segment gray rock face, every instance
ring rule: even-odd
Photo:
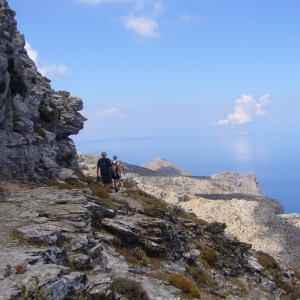
[[[28,56],[24,47],[25,43],[24,36],[17,30],[16,21],[14,20],[15,12],[10,9],[6,0],[1,0],[0,5],[0,17],[1,21],[0,36],[0,161],[0,173],[1,177],[15,178],[23,180],[29,179],[34,180],[41,180],[45,178],[55,178],[61,167],[69,168],[78,166],[75,146],[73,142],[68,136],[76,134],[83,128],[85,118],[78,113],[83,107],[82,100],[77,97],[71,97],[70,93],[63,91],[55,92],[50,85],[50,80],[42,76],[38,71],[34,63]]]

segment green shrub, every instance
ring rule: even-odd
[[[168,280],[172,286],[176,287],[176,288],[180,289],[183,294],[189,297],[198,298],[200,298],[200,291],[199,289],[192,280],[185,276],[185,275],[179,273],[177,274],[173,274],[169,275]]]
[[[126,278],[119,277],[114,279],[114,285],[118,293],[130,300],[149,300],[149,298],[146,292],[142,287],[137,281],[128,279]]]
[[[142,263],[142,264],[147,266],[148,265],[150,261],[145,252],[141,247],[137,247],[133,249],[133,254],[139,258],[141,263]]]
[[[41,102],[38,109],[40,116],[41,119],[47,123],[49,123],[55,120],[59,120],[61,113],[60,109],[59,109],[54,105],[56,104],[50,103],[51,110],[42,102]]]
[[[41,128],[37,130],[37,134],[42,137],[45,138],[45,131]]]

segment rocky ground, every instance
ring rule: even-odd
[[[50,187],[16,182],[0,182],[1,202],[0,223],[2,230],[0,242],[0,299],[9,299],[13,294],[17,300],[21,297],[22,284],[28,289],[34,288],[36,277],[38,286],[44,293],[44,299],[91,299],[199,299],[279,299],[298,299],[300,293],[298,289],[300,276],[299,271],[277,262],[266,254],[252,250],[250,244],[241,242],[233,236],[224,233],[225,224],[216,222],[208,223],[184,212],[180,207],[168,204],[145,193],[131,183],[127,183],[127,188],[118,193],[100,194],[97,198],[92,184],[76,189],[69,190],[54,186]],[[124,287],[128,282],[135,287],[133,296]],[[55,184],[71,188],[60,181]],[[76,291],[83,294],[75,296]]]

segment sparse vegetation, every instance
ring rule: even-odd
[[[277,262],[272,256],[267,253],[266,253],[262,251],[258,251],[257,253],[258,257],[257,256],[258,262],[259,264],[270,272],[270,270],[272,274],[272,271],[277,270],[277,271],[280,270],[279,264]]]
[[[150,261],[145,252],[141,247],[137,247],[133,249],[133,254],[138,257],[141,263],[146,266],[147,265],[148,265]]]
[[[28,289],[28,287],[24,285],[22,285],[21,292],[21,296],[16,298],[13,294],[12,296],[11,294],[10,299],[13,300],[17,299],[22,300],[46,300],[50,299],[49,294],[49,292],[45,292],[39,289],[38,284],[39,286],[39,280],[37,276],[36,276],[33,278],[35,282],[34,284],[34,288],[32,289]]]
[[[41,127],[39,130],[38,128],[37,134],[42,137],[45,138],[45,132]]]
[[[206,262],[210,267],[214,267],[215,266],[215,262],[219,260],[219,257],[216,251],[212,248],[204,244],[198,244],[198,248],[200,248],[201,254],[200,259]]]
[[[173,274],[169,275],[168,280],[172,286],[173,286],[181,290],[181,291],[185,297],[185,299],[188,298],[194,298],[198,299],[202,296],[199,295],[201,294],[199,289],[196,285],[191,279],[184,275],[180,273],[176,274]]]
[[[124,181],[123,185],[125,189],[126,188],[132,188],[136,185],[132,182],[128,181]]]
[[[212,279],[209,273],[205,270],[203,270],[198,267],[186,266],[186,270],[187,270],[189,275],[193,278],[198,285],[202,285],[210,288],[213,289],[217,286],[216,282]]]
[[[114,285],[118,293],[125,297],[129,300],[149,300],[149,298],[146,292],[138,282],[134,280],[126,278],[118,277],[114,279]]]
[[[50,108],[46,106],[43,102],[41,102],[38,110],[40,114],[41,119],[47,123],[49,123],[55,120],[59,120],[61,113],[60,109],[59,109],[52,103],[50,106]]]

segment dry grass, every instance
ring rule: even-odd
[[[210,268],[215,266],[215,261],[216,263],[219,259],[219,257],[216,251],[212,248],[204,244],[199,244],[201,243],[197,244],[197,248],[201,251],[200,259],[203,263],[203,261],[207,263],[207,265],[204,264],[205,268],[208,265]]]
[[[263,267],[269,271],[271,271],[275,270],[279,271],[280,269],[279,265],[275,259],[270,255],[269,254],[262,251],[257,251],[257,255],[258,263]]]
[[[139,257],[133,254],[133,249],[127,248],[123,246],[125,245],[119,244],[121,245],[116,245],[114,246],[116,251],[121,255],[125,257],[126,261],[131,264],[140,267],[144,267],[143,263],[139,258]]]
[[[126,188],[133,188],[135,185],[133,182],[125,181],[123,183],[123,187]]]
[[[194,298],[198,299],[202,296],[200,296],[201,293],[199,289],[196,285],[191,279],[186,276],[182,274],[178,273],[179,274],[172,274],[168,276],[168,280],[171,285],[181,290],[181,291],[185,298]]]
[[[118,293],[124,296],[128,299],[133,300],[148,300],[149,298],[146,291],[143,288],[137,281],[131,279],[120,277],[118,277],[114,279],[114,285]]]
[[[189,275],[194,279],[197,284],[205,286],[212,289],[215,289],[217,285],[217,283],[213,280],[208,272],[197,267],[187,266],[186,265],[186,270],[187,270]]]

